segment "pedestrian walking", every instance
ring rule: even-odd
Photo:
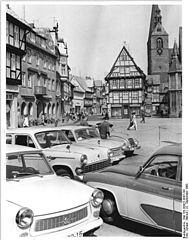
[[[80,123],[81,126],[88,126],[89,125],[85,116],[83,115],[82,115]]]
[[[142,118],[140,122],[142,123],[145,123],[145,112],[143,110],[141,116]]]
[[[98,129],[99,127],[100,137],[103,139],[107,139],[107,137],[110,137],[109,124],[107,120],[106,119],[99,125]]]
[[[25,117],[24,118],[23,127],[29,127],[29,123],[28,114],[27,114],[23,116]]]
[[[132,112],[132,115],[130,119],[130,123],[127,129],[127,130],[131,130],[130,129],[132,126],[136,131],[137,129],[137,124],[136,117],[136,113],[134,112]]]

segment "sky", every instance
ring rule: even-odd
[[[80,76],[89,76],[97,80],[103,80],[109,72],[122,48],[124,44],[137,64],[146,75],[147,73],[147,41],[148,37],[151,14],[152,5],[148,4],[126,3],[113,4],[109,2],[101,4],[97,3],[92,5],[86,2],[82,4],[76,3],[72,4],[58,3],[52,5],[52,1],[44,3],[40,2],[36,3],[26,2],[26,5],[13,3],[9,4],[12,9],[21,17],[23,18],[25,11],[25,19],[29,22],[34,22],[36,27],[48,27],[52,28],[56,20],[59,25],[59,36],[64,38],[64,41],[67,42],[69,55],[68,62],[71,69],[71,73]],[[174,39],[178,44],[179,26],[182,26],[182,10],[181,5],[177,4],[165,5],[159,4],[161,10],[163,26],[169,35],[169,48],[173,47]]]

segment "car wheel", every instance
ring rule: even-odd
[[[101,211],[101,217],[103,218],[104,222],[109,223],[113,223],[115,221],[119,214],[118,213],[116,203],[113,196],[109,195],[110,194],[106,195],[106,193],[102,204]]]
[[[69,173],[71,172],[65,169],[59,169],[55,171],[57,172],[56,173],[58,176],[65,177],[72,179],[73,179],[73,177],[71,173]]]

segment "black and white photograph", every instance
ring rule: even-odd
[[[57,1],[2,1],[1,8],[1,173],[1,239],[59,240],[68,237],[177,237],[188,238],[188,194],[187,165],[182,164],[183,140],[183,116],[187,119],[183,107],[183,85],[186,79],[182,76],[183,62],[183,7],[181,1],[166,2],[162,1]]]

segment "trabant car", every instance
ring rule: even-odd
[[[34,127],[11,129],[7,129],[6,136],[6,144],[13,144],[22,145],[35,148],[37,149],[41,149],[48,159],[50,163],[57,175],[66,176],[70,178],[75,178],[82,181],[83,174],[87,172],[96,171],[111,165],[111,161],[109,155],[102,155],[100,151],[91,147],[87,146],[79,146],[71,142],[62,131],[56,128],[40,126]]]
[[[103,170],[96,174],[87,174],[84,179],[89,185],[101,189],[104,193],[104,199],[101,210],[102,217],[106,221],[111,221],[115,220],[116,216],[120,215],[125,218],[129,219],[161,229],[172,231],[176,233],[181,233],[182,229],[182,144],[175,144],[162,147],[158,150],[142,165],[137,161],[129,163],[122,161],[117,165],[109,167],[105,170]]]
[[[134,155],[133,154],[136,149],[140,149],[141,147],[141,146],[139,142],[136,138],[131,137],[125,138],[127,137],[123,137],[119,135],[119,136],[111,132],[110,139],[118,141],[124,141],[126,143],[126,147],[125,148],[124,153],[126,157],[130,156]],[[97,123],[95,126],[99,131],[99,128],[101,124],[101,122]],[[111,123],[109,123],[109,128],[110,128],[112,132],[113,130],[113,124]]]
[[[101,151],[105,157],[108,154],[110,156],[112,164],[118,163],[121,160],[125,158],[124,151],[126,150],[127,146],[126,142],[112,140],[111,138],[105,139],[101,139],[98,132],[95,127],[91,127],[74,125],[64,125],[57,128],[60,129],[66,134],[70,141],[71,141],[78,144],[79,146],[83,146],[92,147]]]
[[[76,181],[67,178],[63,178],[56,175],[43,154],[40,150],[36,150],[32,148],[14,145],[7,145],[6,152],[6,189],[3,207],[6,207],[2,210],[4,211],[2,232],[4,236],[2,239],[6,240],[15,239],[30,239],[59,240],[67,236],[80,236],[93,235],[95,230],[101,226],[102,220],[99,216],[100,208],[103,198],[103,192]]]

